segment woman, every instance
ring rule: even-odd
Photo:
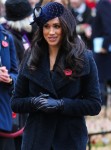
[[[22,150],[50,150],[51,148],[55,150],[86,150],[86,148],[88,137],[84,116],[89,115],[96,115],[100,112],[101,108],[101,103],[99,87],[97,69],[94,61],[91,52],[85,49],[84,43],[79,39],[76,33],[76,23],[72,13],[59,3],[55,2],[49,2],[41,8],[34,8],[34,22],[36,22],[38,26],[38,30],[31,46],[31,50],[25,59],[20,71],[13,96],[11,102],[13,111],[21,113],[29,113],[29,114],[24,131],[23,138],[22,146]]]
[[[12,92],[13,87],[16,80],[17,74],[16,54],[14,43],[12,36],[0,25],[0,131],[5,132],[11,132],[12,130],[12,112],[10,100]],[[9,150],[9,149],[13,150],[13,140],[9,138],[0,136],[0,150]],[[9,146],[10,144],[10,148]]]

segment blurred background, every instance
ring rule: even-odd
[[[88,130],[89,136],[89,140],[87,150],[111,150],[111,0],[0,0],[0,23],[13,37],[16,49],[16,53],[18,69],[22,60],[24,52],[26,52],[29,47],[37,27],[36,24],[30,25],[30,23],[33,19],[32,12],[35,5],[37,2],[40,6],[45,4],[50,1],[52,2],[55,1],[60,3],[64,5],[68,9],[70,9],[72,13],[75,17],[77,22],[77,32],[81,39],[82,38],[86,45],[87,49],[93,51],[94,57],[98,68],[98,72],[100,83],[101,95],[103,104],[102,105],[102,109],[99,115],[94,117],[88,116],[86,118],[86,122]],[[20,114],[16,114],[12,112],[13,126],[12,134],[9,135],[5,134],[1,134],[2,131],[0,129],[0,137],[6,136],[9,140],[9,144],[5,150],[20,150],[23,129],[27,115]]]

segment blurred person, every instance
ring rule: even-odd
[[[103,103],[104,104],[106,105],[107,103],[107,86],[108,84],[111,88],[111,70],[108,68],[110,68],[111,60],[111,18],[111,13],[110,15],[111,9],[111,0],[101,0],[97,3],[96,12],[96,17],[94,18],[94,22],[92,28],[92,36],[94,47],[93,46],[94,52],[94,57],[96,61],[98,69],[100,82],[101,83],[101,87]]]
[[[93,17],[93,19],[96,15],[96,5],[99,0],[85,0],[86,4],[91,10],[91,14]]]
[[[31,39],[33,35],[33,29],[29,22],[31,22],[33,17],[32,16],[32,9],[30,3],[29,4],[28,0],[6,0],[5,5],[6,14],[4,22],[3,23],[1,19],[0,22],[4,27],[6,29],[13,35],[15,47],[16,47],[16,53],[18,65],[20,64],[23,58],[25,50],[27,50],[30,45]]]
[[[88,7],[90,7],[92,9],[96,7],[96,4],[97,0],[85,0],[86,3]]]
[[[95,62],[91,51],[87,50],[84,43],[78,36],[76,32],[76,22],[74,17],[71,12],[67,9],[61,4],[56,2],[50,2],[42,7],[34,7],[34,22],[36,22],[38,26],[36,33],[30,48],[27,54],[22,63],[21,67],[11,101],[11,105],[14,112],[21,113],[29,113],[29,114],[24,130],[23,137],[22,146],[21,150],[51,150],[51,148],[54,150],[86,150],[86,147],[88,139],[88,135],[84,117],[87,115],[96,115],[100,112],[101,108],[101,102],[99,86],[97,70]]]
[[[69,0],[69,7],[71,10],[73,14],[76,18],[77,22],[77,32],[83,40],[85,43],[87,47],[87,48],[92,49],[91,35],[92,33],[92,26],[91,28],[93,18],[91,14],[91,9],[86,5],[85,0]]]
[[[12,92],[13,87],[14,89],[15,80],[16,82],[17,72],[16,55],[16,53],[13,39],[11,35],[0,25],[0,133],[1,131],[7,133],[8,133],[12,131],[12,112],[10,100]],[[0,150],[14,150],[14,143],[12,139],[5,137],[0,136]]]
[[[33,11],[31,6],[28,0],[6,0],[5,5],[6,14],[5,17],[5,22],[2,22],[2,24],[6,30],[8,30],[11,34],[13,36],[15,48],[16,48],[16,54],[18,69],[19,69],[21,62],[24,57],[25,52],[27,52],[27,49],[30,47],[31,39],[32,41],[33,31],[36,29],[35,26],[31,26],[30,23],[31,22],[33,18],[32,15],[32,11]],[[14,132],[15,132],[19,129],[23,128],[27,117],[27,114],[16,114],[18,119],[16,119],[16,126]],[[14,137],[15,143],[16,150],[20,150],[21,144],[22,136],[17,136],[19,137],[15,138]]]

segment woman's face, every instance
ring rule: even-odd
[[[43,35],[49,46],[59,47],[61,43],[62,39],[62,28],[58,17],[57,17],[53,19],[48,21],[43,27]]]

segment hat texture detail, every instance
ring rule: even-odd
[[[55,2],[50,2],[48,3],[42,7],[35,6],[33,13],[34,17],[34,21],[32,23],[36,22],[39,27],[43,26],[46,22],[57,17],[59,17],[63,14],[64,10],[64,6],[62,4]]]

